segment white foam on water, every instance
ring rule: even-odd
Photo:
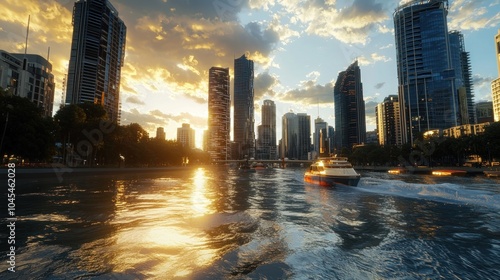
[[[465,185],[453,183],[427,184],[406,182],[399,180],[391,180],[368,177],[363,177],[358,185],[358,189],[364,191],[374,193],[420,199],[424,199],[434,201],[460,204],[467,205],[480,206],[492,209],[500,209],[500,193],[482,189],[480,190],[471,188]]]

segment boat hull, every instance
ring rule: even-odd
[[[336,185],[345,186],[357,186],[360,180],[360,176],[332,176],[317,174],[307,174],[307,172],[304,176],[304,181],[308,183],[315,184],[322,186],[338,186]]]

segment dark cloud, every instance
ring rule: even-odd
[[[258,74],[254,79],[254,98],[257,102],[257,100],[261,100],[263,97],[267,95],[272,97],[276,94],[272,88],[279,83],[279,80],[275,77],[271,75],[267,72],[265,72]]]
[[[376,89],[381,89],[385,84],[385,82],[380,82],[382,83],[378,83],[373,87]]]

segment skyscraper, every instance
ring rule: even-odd
[[[190,125],[186,123],[183,123],[181,128],[177,128],[177,142],[181,144],[182,146],[187,147],[193,149],[195,148],[195,133],[194,129],[190,128]]]
[[[313,137],[313,144],[314,150],[317,157],[320,153],[320,147],[325,143],[322,143],[320,135],[324,137],[322,138],[328,138],[328,131],[326,130],[328,126],[326,122],[322,119],[319,116],[315,121],[315,127]],[[320,133],[324,128],[325,130],[324,134]]]
[[[455,88],[457,93],[459,106],[459,118],[460,116],[459,124],[463,125],[468,124],[474,124],[476,120],[473,97],[473,88],[472,77],[469,53],[465,50],[465,46],[463,34],[458,31],[452,31],[449,33],[450,49],[453,70],[455,74]]]
[[[451,46],[447,23],[448,0],[413,0],[399,6],[394,13],[395,38],[397,61],[399,104],[401,112],[403,141],[412,143],[419,134],[429,130],[438,129],[444,129],[459,125],[462,121],[462,115],[460,109],[459,87],[467,83],[460,74],[467,66],[462,67],[460,49],[460,36],[450,35],[454,42],[458,42]],[[462,103],[465,114],[474,114],[467,102],[472,101],[471,90],[468,94],[464,86],[462,90]],[[457,77],[463,80],[457,81]],[[469,115],[464,118],[469,119]]]
[[[303,160],[309,160],[309,155],[308,155],[311,150],[311,120],[310,116],[305,113],[298,113],[297,115],[298,131],[298,135],[297,139],[298,145],[297,144],[298,155],[298,159]]]
[[[397,95],[391,95],[386,97],[383,102],[378,104],[376,108],[376,117],[378,137],[378,143],[381,145],[395,145],[399,146],[402,145],[401,133],[399,104]]]
[[[209,71],[209,83],[208,106],[208,131],[207,148],[212,160],[227,160],[229,151],[230,141],[230,85],[229,68],[213,67]]]
[[[310,116],[304,113],[296,114],[292,112],[288,112],[282,118],[282,135],[280,157],[287,157],[291,159],[296,159],[307,160],[311,145],[311,131]]]
[[[255,156],[255,143],[254,120],[254,90],[253,86],[254,76],[254,65],[253,61],[248,59],[245,54],[239,58],[234,60],[234,121],[233,125],[234,133],[234,142],[240,145],[240,153],[239,158],[242,158],[246,156],[250,158]]]
[[[298,131],[298,123],[297,119],[296,114],[292,112],[287,112],[289,113],[284,114],[282,118],[282,136],[280,148],[280,157],[285,158],[293,159],[298,157],[297,145]]]
[[[335,145],[336,153],[340,153],[343,148],[352,149],[353,145],[365,143],[366,139],[366,130],[365,103],[363,99],[363,92],[361,80],[361,73],[358,65],[358,61],[354,61],[345,71],[340,72],[336,81],[334,88],[335,127]]]
[[[119,122],[119,107],[121,68],[124,63],[126,32],[126,26],[118,16],[118,11],[106,0],[80,0],[74,4],[73,17],[73,32],[67,82],[66,103],[75,104],[89,102],[102,105],[105,109],[110,120]]]
[[[495,37],[495,46],[496,56],[498,71],[498,78],[492,81],[491,85],[493,106],[494,120],[496,122],[500,121],[500,29]]]
[[[262,124],[258,126],[258,132],[257,151],[256,158],[261,159],[277,159],[276,134],[276,106],[274,102],[270,100],[264,100],[261,110],[261,114]]]

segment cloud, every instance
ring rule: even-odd
[[[354,0],[351,5],[341,9],[335,8],[336,1],[316,1],[312,3],[302,4],[295,3],[296,6],[293,9],[289,7],[289,10],[295,14],[296,18],[307,25],[306,32],[323,37],[334,37],[342,42],[350,44],[356,43],[363,44],[367,44],[369,32],[375,29],[385,32],[390,32],[381,23],[388,19],[388,14],[382,4],[378,3],[374,0]]]
[[[333,102],[333,92],[334,84],[330,82],[323,85],[318,84],[314,81],[306,81],[302,83],[302,87],[300,88],[291,90],[281,94],[277,94],[276,97],[278,100],[285,102],[295,103],[303,105],[312,105],[323,104],[327,103],[332,104]]]
[[[500,11],[492,15],[491,11],[498,11],[498,8],[491,8],[498,6],[499,2],[492,3],[488,0],[456,0],[451,3],[449,11],[448,22],[450,30],[456,29],[457,30],[477,30],[492,27],[497,27],[500,23]],[[487,4],[491,5],[487,8]]]
[[[378,54],[379,53],[372,53],[368,58],[363,55],[363,56],[358,57],[358,61],[361,66],[365,66],[368,65],[373,64],[380,61],[384,62],[388,62],[392,60],[391,59],[386,57],[386,56]]]
[[[136,96],[130,96],[126,98],[126,102],[133,104],[141,105],[145,105],[145,103]]]
[[[273,87],[279,84],[279,80],[275,77],[271,75],[267,72],[265,72],[258,74],[254,79],[254,100],[257,101],[263,99],[265,95],[272,97],[276,95],[276,93],[273,89]]]

